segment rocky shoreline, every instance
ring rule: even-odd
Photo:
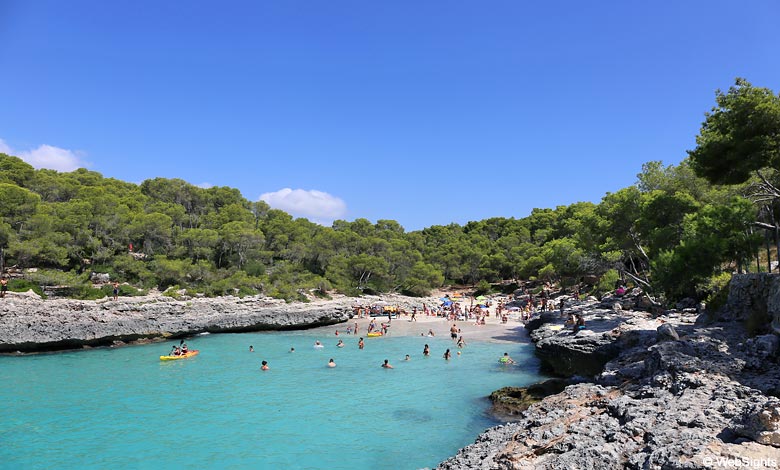
[[[475,442],[436,467],[440,469],[582,469],[623,468],[633,469],[780,468],[780,341],[774,333],[749,336],[744,326],[764,322],[762,329],[770,332],[780,319],[780,276],[758,274],[734,276],[727,304],[719,314],[698,314],[695,309],[672,310],[659,314],[623,309],[619,300],[577,302],[574,307],[585,315],[587,328],[576,334],[564,327],[558,313],[548,313],[528,327],[538,355],[549,372],[576,379],[562,392],[545,398],[518,414],[518,421],[486,430]]]
[[[721,467],[780,468],[780,341],[776,334],[780,328],[780,275],[741,275],[733,278],[728,303],[718,314],[700,314],[691,308],[652,313],[630,309],[642,303],[632,298],[568,302],[567,311],[578,311],[585,316],[586,329],[575,334],[565,326],[558,312],[548,312],[526,326],[545,371],[568,379],[568,384],[546,387],[551,395],[539,400],[547,391],[508,389],[502,399],[505,406],[500,412],[516,421],[488,429],[472,444],[439,465],[439,469],[502,469],[573,468],[688,469]],[[343,323],[351,317],[355,299],[345,298],[291,304],[263,297],[177,300],[160,295],[92,301],[42,300],[31,294],[11,293],[0,302],[0,354],[29,353],[167,340],[202,333],[302,329]],[[422,299],[382,298],[408,308]],[[512,412],[513,403],[506,394],[517,396],[524,411]],[[744,325],[766,332],[750,337]],[[381,299],[364,298],[364,304]]]
[[[159,295],[120,298],[116,301],[111,300],[85,301],[61,299],[42,300],[30,291],[23,294],[11,293],[0,302],[0,353],[29,353],[102,346],[115,346],[133,342],[148,342],[189,336],[200,333],[247,332],[251,331],[305,329],[345,322],[351,316],[353,300],[346,298],[319,302],[288,304],[283,301],[260,297],[242,298],[227,297],[212,299],[197,299],[179,300]]]

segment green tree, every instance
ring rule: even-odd
[[[776,169],[780,168],[780,98],[767,88],[753,87],[746,79],[738,78],[728,92],[716,91],[716,107],[706,114],[706,118],[696,139],[697,147],[689,153],[694,170],[700,175],[715,183],[724,184],[733,184],[745,182],[754,173],[766,168]]]
[[[23,187],[26,187],[33,179],[35,171],[33,167],[19,158],[2,153],[0,153],[0,183],[9,183]]]
[[[778,252],[780,254],[780,97],[767,88],[754,87],[746,79],[738,78],[726,93],[716,90],[716,106],[708,113],[696,139],[696,148],[688,152],[692,166],[697,174],[716,184],[737,184],[749,182],[748,195],[761,209],[764,220],[759,220],[754,224],[773,232]]]

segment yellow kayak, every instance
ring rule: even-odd
[[[370,332],[372,333],[367,333],[367,337],[379,337],[383,335],[382,332]]]
[[[196,356],[199,352],[199,350],[190,350],[185,354],[176,356],[174,355],[166,355],[160,356],[160,360],[165,361],[182,359]]]

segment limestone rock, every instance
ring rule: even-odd
[[[753,440],[758,443],[768,445],[775,447],[780,447],[780,401],[776,400],[774,403],[768,403],[756,408],[750,409],[745,412],[744,421],[743,425],[737,429],[737,433]]]
[[[775,320],[780,326],[780,276],[741,276],[733,283],[728,308],[706,322],[697,322],[697,309],[657,311],[658,318],[647,312],[610,310],[614,302],[583,302],[570,307],[585,315],[588,330],[575,334],[556,320],[539,324],[530,335],[544,364],[562,374],[572,374],[590,361],[595,370],[599,352],[608,347],[614,354],[592,378],[593,382],[567,386],[563,392],[542,399],[517,416],[518,421],[485,431],[474,443],[439,465],[438,469],[564,469],[568,468],[645,469],[695,469],[727,467],[776,468],[780,463],[780,398],[780,339],[771,333],[750,338],[743,324],[750,319],[758,330]]]
[[[90,276],[91,283],[92,282],[98,284],[104,284],[110,282],[110,275],[107,273],[100,273],[92,272]]]
[[[658,338],[659,341],[663,341],[670,340],[679,341],[679,335],[672,325],[668,323],[664,323],[657,328]]]
[[[548,396],[562,392],[565,386],[572,383],[569,379],[549,379],[548,380],[525,387],[505,387],[493,392],[489,397],[493,405],[493,414],[497,416],[505,417],[517,415],[533,404]]]
[[[6,297],[0,305],[0,352],[20,351],[25,352],[77,348],[84,346],[111,346],[116,341],[129,342],[147,338],[177,337],[204,332],[237,332],[314,327],[345,322],[353,313],[347,300],[340,304],[291,304],[258,298],[239,299],[230,297],[181,301],[165,297],[120,298],[117,302],[106,299],[95,301],[82,301],[70,299],[52,299],[44,300],[15,294]]]

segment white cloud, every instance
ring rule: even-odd
[[[35,149],[29,150],[15,151],[0,138],[0,152],[17,156],[31,165],[36,168],[47,168],[63,172],[67,172],[88,166],[86,162],[81,159],[79,153],[66,149],[44,144]]]
[[[321,191],[285,188],[274,192],[264,193],[258,198],[267,203],[273,208],[279,209],[299,217],[305,217],[313,222],[328,226],[336,219],[344,217],[347,211],[346,203],[339,198]]]

